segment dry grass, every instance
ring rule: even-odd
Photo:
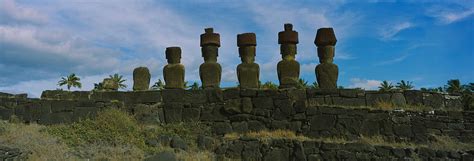
[[[375,103],[375,108],[383,110],[394,110],[395,106],[392,102],[383,101],[379,100],[378,99]]]
[[[233,133],[225,134],[224,137],[225,140],[235,140],[239,139],[243,137],[255,138],[261,141],[268,141],[272,139],[289,139],[303,141],[312,140],[312,139],[302,135],[296,135],[293,131],[285,130],[273,130],[275,131],[261,130],[263,131],[254,132],[242,133],[244,134],[237,133]]]
[[[178,160],[191,161],[211,161],[215,160],[215,156],[214,153],[207,151],[189,151],[191,152],[184,151],[180,151],[176,153],[176,155]]]
[[[21,149],[23,151],[28,151],[33,153],[29,156],[30,160],[47,160],[51,159],[56,160],[65,160],[78,159],[73,156],[69,156],[67,155],[70,149],[65,143],[61,142],[59,138],[55,137],[43,132],[45,128],[45,126],[34,124],[27,125],[23,124],[9,123],[2,121],[0,123],[0,128],[2,132],[0,132],[0,144],[7,146]]]

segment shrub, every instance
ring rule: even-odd
[[[144,145],[143,137],[140,137],[140,127],[137,123],[135,119],[129,115],[127,113],[117,109],[106,109],[106,110],[99,112],[94,120],[89,119],[80,121],[69,125],[55,125],[48,128],[48,132],[53,135],[61,137],[68,145],[74,146],[78,146],[88,144],[96,144],[119,145],[126,144],[135,145],[139,147],[143,147]]]

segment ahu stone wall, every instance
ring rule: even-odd
[[[328,143],[320,141],[304,141],[284,139],[276,139],[265,142],[250,138],[242,138],[237,140],[229,141],[222,143],[216,148],[215,152],[219,159],[217,160],[225,160],[222,158],[262,161],[309,161],[332,160],[459,160],[466,161],[474,159],[474,151],[455,151],[437,150],[425,147],[409,148],[400,148],[384,145],[374,145],[359,143]]]
[[[435,93],[412,91],[384,93],[349,89],[341,89],[275,90],[246,90],[232,89],[192,90],[170,89],[159,91],[108,92],[90,92],[44,91],[41,99],[29,99],[25,97],[12,95],[0,97],[0,119],[8,119],[13,115],[27,122],[35,122],[41,124],[47,124],[70,123],[81,119],[94,117],[97,112],[104,108],[116,107],[123,108],[136,115],[140,121],[149,122],[157,121],[164,123],[192,122],[199,121],[210,125],[215,135],[222,135],[233,132],[242,132],[279,129],[286,129],[312,137],[334,137],[357,138],[361,136],[383,136],[397,140],[404,140],[418,142],[426,142],[432,134],[441,135],[446,135],[464,142],[472,142],[474,138],[474,111],[459,111],[462,107],[460,97]],[[446,109],[427,112],[413,112],[398,110],[376,110],[365,106],[376,106],[378,102],[390,102],[398,106],[429,106],[435,109]]]

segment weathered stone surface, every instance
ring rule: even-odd
[[[166,123],[177,123],[182,121],[182,119],[183,113],[182,115],[183,109],[183,104],[179,103],[168,103],[170,104],[165,104],[164,110],[165,118]]]
[[[175,136],[176,137],[173,137],[170,144],[172,148],[186,150],[188,149],[188,146],[184,140],[180,138]]]
[[[334,64],[330,63],[324,63],[317,65],[317,66],[315,70],[319,87],[323,89],[330,88],[337,88],[338,70],[338,66]]]
[[[162,92],[163,102],[167,103],[168,102],[183,102],[185,97],[185,90],[181,89],[164,89],[166,90],[162,90]]]
[[[197,145],[200,149],[207,150],[212,150],[210,149],[214,147],[215,142],[214,138],[208,136],[200,135],[199,134],[197,141]]]
[[[264,157],[264,161],[288,161],[289,159],[289,153],[288,149],[280,149],[274,148],[276,149],[271,149],[270,151],[266,153]]]
[[[110,91],[117,91],[119,87],[119,86],[118,82],[113,81],[111,78],[105,78],[102,83],[103,90]]]
[[[205,29],[205,33],[201,35],[202,56],[205,62],[200,65],[199,72],[202,83],[202,88],[206,89],[211,88],[219,88],[220,85],[222,69],[219,63],[217,63],[218,52],[218,48],[220,45],[220,37],[218,33],[214,33],[212,28]]]
[[[183,89],[184,87],[185,73],[185,69],[184,65],[180,64],[181,54],[181,48],[179,47],[168,47],[165,52],[168,63],[163,69],[163,74],[165,82],[165,88],[168,89]]]
[[[258,88],[259,86],[259,65],[255,63],[254,64],[256,54],[255,49],[256,51],[256,37],[254,33],[243,33],[245,34],[241,34],[237,35],[237,44],[239,47],[239,55],[241,58],[242,63],[237,66],[237,75],[239,82],[239,87],[244,89],[247,88]]]
[[[162,98],[161,91],[151,90],[149,91],[136,91],[124,93],[124,98],[123,100],[127,103],[131,104],[144,103],[153,103],[162,102]]]
[[[381,102],[385,102],[387,103],[391,102],[390,100],[391,96],[390,93],[367,93],[366,96],[366,101],[368,106],[373,106],[373,107],[377,105],[377,103]]]
[[[183,121],[188,122],[195,122],[200,120],[200,112],[201,112],[199,108],[184,108],[183,111],[183,115],[182,117]]]
[[[247,98],[243,98],[241,99],[242,103],[241,101],[242,107],[242,112],[247,113],[251,113],[253,109],[253,106],[251,98],[245,97]]]
[[[217,122],[212,125],[213,132],[218,135],[224,135],[224,134],[232,132],[232,125],[231,127],[230,123],[224,122]]]
[[[405,96],[401,93],[393,93],[391,96],[390,100],[392,101],[390,102],[397,106],[404,106],[406,105],[406,101]]]
[[[413,90],[405,90],[403,93],[407,102],[407,104],[412,105],[422,105],[423,103],[423,95],[421,91]]]
[[[139,68],[135,68],[133,72],[133,82],[134,80],[133,89],[134,91],[143,90],[148,90],[149,88],[150,81],[151,75],[148,68],[144,67],[137,67]]]
[[[297,49],[296,45],[298,42],[298,33],[291,28],[293,28],[292,24],[285,24],[283,29],[286,29],[278,34],[279,38],[280,49],[280,53],[282,56],[282,60],[277,65],[277,72],[280,84],[279,88],[292,88],[296,87],[299,78],[300,68],[300,64],[295,60],[295,56],[297,53]]]
[[[256,97],[258,98],[253,98],[252,101],[254,108],[265,109],[272,109],[274,108],[273,104],[273,100],[271,98],[265,97]]]
[[[443,108],[445,107],[444,102],[443,96],[439,93],[423,93],[423,103],[425,106],[429,106],[435,108],[435,109],[439,108]]]
[[[315,70],[319,88],[326,89],[333,89],[337,88],[338,70],[338,66],[333,63],[335,53],[335,49],[334,47],[337,41],[334,32],[332,28],[320,28],[317,32],[316,38],[315,39],[315,43],[318,48],[318,56],[321,64],[317,65]]]
[[[310,122],[311,126],[311,130],[328,130],[334,127],[334,126],[336,122],[336,118],[335,116],[327,115],[315,115],[314,117],[313,115]]]
[[[316,37],[314,43],[318,46],[335,46],[337,41],[334,31],[332,28],[321,28],[317,30],[317,32]]]

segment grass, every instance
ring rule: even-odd
[[[229,133],[224,135],[224,139],[227,140],[235,140],[239,139],[243,137],[255,138],[261,141],[267,142],[273,139],[289,139],[303,141],[311,140],[311,139],[305,136],[301,135],[296,135],[293,131],[285,130],[278,130],[270,131],[264,130],[262,131],[255,132],[241,133]]]
[[[170,147],[164,146],[152,147],[145,144],[145,140],[152,138],[156,138],[161,135],[173,136],[177,136],[185,140],[189,147],[189,151],[181,151],[177,152],[177,158],[181,158],[185,160],[212,160],[213,154],[206,151],[198,151],[195,145],[196,139],[199,134],[207,135],[211,133],[208,127],[200,123],[191,123],[143,125],[138,123],[134,118],[126,112],[116,109],[107,109],[98,113],[96,118],[83,120],[75,123],[64,125],[53,125],[49,126],[33,124],[26,124],[20,123],[14,116],[9,123],[5,121],[0,122],[0,144],[10,147],[18,148],[22,150],[31,152],[30,160],[81,160],[85,159],[98,160],[143,160],[146,156],[163,151],[175,151]]]

